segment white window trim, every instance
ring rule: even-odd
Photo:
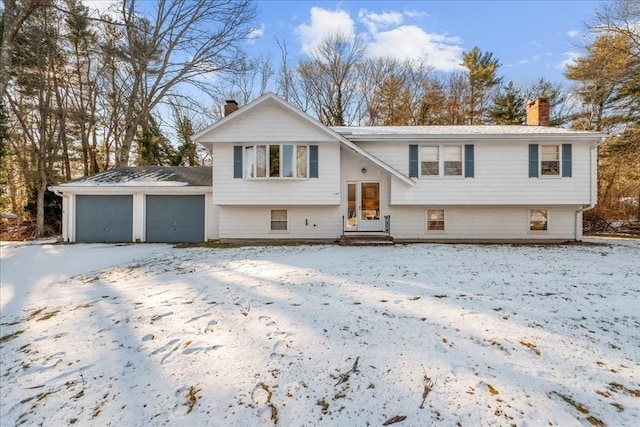
[[[550,226],[551,221],[550,220],[550,210],[547,208],[531,208],[526,210],[527,220],[526,224],[528,233],[533,234],[548,234]],[[531,223],[533,211],[537,211],[538,210],[542,210],[546,212],[546,230],[531,230]]]
[[[562,168],[563,164],[562,151],[562,144],[544,144],[540,143],[538,146],[538,178],[547,179],[555,179],[562,178],[563,173]],[[542,170],[542,161],[543,163],[542,154],[542,146],[553,146],[557,147],[558,151],[558,174],[552,175],[543,175]]]
[[[242,173],[243,179],[248,180],[308,180],[310,172],[310,144],[282,143],[257,143],[253,144],[247,144],[242,146],[243,154],[243,168]],[[270,169],[270,146],[279,146],[279,155],[281,160],[283,159],[283,146],[286,145],[293,146],[293,153],[292,158],[294,177],[287,177],[281,176],[283,173],[283,165],[281,161],[279,171],[279,176],[275,177],[269,176],[262,177],[254,176],[247,176],[246,174],[249,161],[246,151],[248,147],[253,147],[253,161],[254,175],[257,175],[257,146],[266,146],[266,172],[269,173]],[[306,177],[297,177],[297,148],[302,146],[306,147]]]
[[[426,208],[425,211],[425,224],[424,226],[425,234],[442,234],[446,233],[447,229],[447,222],[446,217],[447,219],[446,209],[442,208]],[[429,230],[429,211],[437,211],[443,211],[443,230]]]
[[[438,145],[420,145],[418,153],[418,170],[419,178],[424,179],[463,179],[465,176],[465,144],[440,144]],[[444,170],[444,147],[455,147],[460,149],[461,157],[461,174],[457,175],[445,175]],[[422,147],[434,147],[438,148],[438,167],[439,175],[422,175]]]
[[[289,223],[290,219],[289,210],[287,209],[269,209],[269,233],[272,234],[285,234],[289,233]],[[272,229],[273,221],[272,217],[273,213],[273,211],[284,211],[286,215],[286,229],[282,230],[274,230]]]

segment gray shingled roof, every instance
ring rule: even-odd
[[[579,131],[556,127],[536,126],[517,126],[484,125],[472,126],[467,125],[447,126],[441,126],[436,125],[432,126],[335,126],[330,128],[347,138],[352,135],[355,136],[429,136],[484,135],[569,135],[600,136],[596,133],[583,131]]]
[[[140,167],[122,167],[113,169],[73,180],[61,185],[62,186],[154,186],[212,186],[212,167],[179,167],[157,166],[142,166]]]

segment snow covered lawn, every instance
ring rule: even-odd
[[[167,245],[76,245],[1,243],[0,425],[70,425],[309,426],[548,425],[575,426],[595,425],[632,426],[640,420],[640,240],[598,240],[596,244],[543,246],[417,244],[391,247],[296,246],[220,248],[177,248]]]

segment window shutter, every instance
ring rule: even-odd
[[[409,145],[409,177],[419,177],[419,172],[418,149],[419,149],[418,145]]]
[[[572,177],[572,144],[562,144],[562,177]]]
[[[242,153],[243,147],[241,146],[234,146],[234,161],[233,170],[234,178],[242,178],[243,161],[242,157]]]
[[[538,144],[529,144],[529,177],[538,177]]]
[[[318,145],[310,145],[309,148],[309,164],[310,168],[309,175],[310,178],[319,178],[319,162],[318,149]]]
[[[474,145],[465,145],[465,177],[470,178],[474,178]]]

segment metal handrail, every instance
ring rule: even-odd
[[[385,233],[388,235],[390,235],[390,215],[385,215],[384,217],[384,221]]]

